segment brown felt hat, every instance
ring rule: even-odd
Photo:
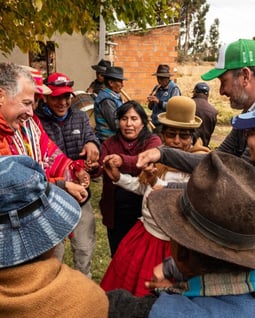
[[[165,189],[154,191],[150,194],[148,200],[149,208],[153,217],[160,228],[171,238],[180,244],[188,248],[210,256],[243,266],[255,269],[255,168],[247,162],[235,156],[217,151],[212,151],[202,160],[194,170],[184,190]]]
[[[164,64],[160,64],[157,69],[156,73],[152,74],[153,76],[164,77],[169,77],[173,75],[171,74],[170,73],[170,69],[168,65]]]
[[[193,129],[199,127],[202,123],[202,119],[195,115],[196,110],[196,106],[195,101],[191,98],[184,96],[174,96],[169,99],[166,108],[166,112],[158,114],[158,120],[161,124],[174,127],[181,128],[187,128]]]

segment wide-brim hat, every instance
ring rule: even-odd
[[[168,65],[164,64],[160,64],[157,69],[156,73],[151,74],[154,76],[163,77],[169,77],[173,75],[173,74],[170,73],[170,69]]]
[[[62,73],[53,73],[48,76],[48,78],[43,82],[50,88],[52,92],[50,95],[53,96],[53,97],[62,95],[68,93],[75,95],[73,89],[74,81],[71,81],[69,77],[66,75]]]
[[[116,79],[123,80],[127,80],[127,78],[124,78],[124,72],[122,67],[118,67],[117,66],[113,67],[107,67],[106,72],[105,70],[104,76],[105,78]]]
[[[21,65],[21,67],[29,71],[32,76],[33,77],[36,89],[36,93],[38,94],[45,95],[50,95],[52,92],[50,88],[46,86],[43,82],[44,81],[43,76],[41,71],[29,66],[23,65]]]
[[[214,68],[202,75],[201,78],[206,81],[208,81],[219,77],[229,70],[242,68],[244,67],[255,66],[255,41],[250,39],[239,39],[239,40],[231,43],[225,44],[220,47],[219,52],[218,60]]]
[[[148,196],[148,205],[151,213],[157,224],[165,234],[180,244],[190,249],[219,259],[250,268],[255,268],[255,199],[254,195],[255,187],[255,171],[254,166],[235,156],[217,151],[213,151],[206,156],[194,170],[187,185],[187,188],[183,190],[177,189],[166,189],[154,191]]]
[[[169,99],[166,108],[166,112],[160,113],[158,116],[158,120],[161,124],[173,127],[179,128],[194,129],[199,127],[202,123],[202,119],[195,115],[196,110],[196,106],[195,101],[191,98],[184,96],[174,96]]]
[[[2,156],[0,159],[0,268],[9,267],[26,262],[33,259],[46,252],[58,244],[72,232],[80,218],[81,212],[80,207],[76,200],[70,196],[67,192],[54,185],[47,182],[44,172],[38,163],[28,156]]]
[[[106,68],[111,66],[111,62],[103,59],[101,59],[97,65],[92,65],[91,68],[97,72],[103,74],[105,73],[106,69]]]
[[[232,117],[231,122],[232,126],[237,129],[246,129],[255,128],[255,111],[248,111],[250,112],[243,113],[236,116]]]

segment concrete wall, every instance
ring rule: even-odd
[[[73,35],[69,35],[65,34],[61,35],[56,34],[49,40],[57,42],[58,48],[56,45],[56,68],[57,72],[62,72],[66,74],[75,81],[74,90],[86,90],[90,83],[95,77],[95,71],[91,69],[91,65],[95,64],[99,61],[98,52],[98,44],[94,42],[90,41],[84,36],[75,32]],[[28,54],[24,54],[17,48],[15,48],[10,56],[6,58],[0,54],[0,62],[8,61],[19,64],[28,65],[29,61]]]

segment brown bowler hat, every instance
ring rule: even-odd
[[[212,151],[202,160],[194,170],[187,184],[186,189],[182,190],[165,189],[152,192],[149,196],[148,201],[150,211],[158,226],[171,238],[180,244],[188,248],[210,256],[253,269],[255,268],[255,172],[254,166],[243,160],[235,156],[225,153],[217,151]]]
[[[202,123],[202,119],[195,115],[196,105],[193,99],[188,97],[182,96],[174,96],[169,99],[166,108],[166,112],[158,114],[158,120],[161,124],[173,127],[180,128],[187,128],[193,129],[199,127]]]

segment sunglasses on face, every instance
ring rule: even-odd
[[[58,87],[72,87],[74,85],[74,81],[62,81],[56,80],[58,81],[51,82],[47,82],[44,84],[53,86]]]
[[[180,139],[185,140],[189,139],[192,135],[191,133],[187,131],[188,132],[172,131],[168,131],[164,133],[165,137],[168,138],[174,138],[178,135]]]

